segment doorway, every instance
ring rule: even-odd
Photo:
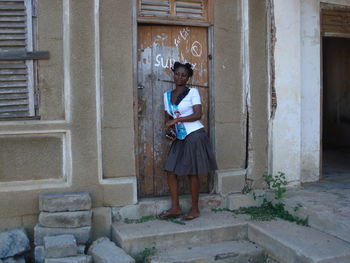
[[[137,155],[139,171],[138,172],[138,191],[140,197],[150,197],[168,195],[168,190],[165,173],[163,170],[163,165],[170,146],[170,141],[167,140],[164,134],[164,118],[163,93],[170,90],[174,87],[171,67],[175,61],[179,61],[183,63],[188,62],[193,64],[194,74],[190,81],[193,86],[199,90],[201,96],[203,113],[202,117],[202,121],[208,131],[209,102],[208,71],[208,27],[202,27],[188,26],[154,25],[138,25],[138,55],[137,59],[138,71],[138,83],[137,94],[138,108],[137,112],[138,124],[138,150]],[[207,193],[209,190],[210,174],[206,176],[200,176],[200,191]],[[187,177],[179,177],[179,191],[181,195],[189,192],[188,186]]]
[[[346,176],[350,176],[350,87],[350,38],[330,37],[324,37],[323,40],[323,113],[323,133],[322,137],[323,145],[323,177],[332,179]]]

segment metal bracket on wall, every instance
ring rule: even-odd
[[[32,52],[22,51],[18,51],[12,52],[0,52],[0,61],[3,60],[30,60],[49,59],[50,57],[50,52],[48,51],[36,51]]]

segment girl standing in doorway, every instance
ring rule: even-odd
[[[188,88],[186,85],[189,79],[194,74],[190,63],[183,64],[175,62],[172,69],[174,73],[174,81],[176,86],[174,90],[164,93],[164,102],[166,119],[165,128],[167,129],[175,127],[176,134],[167,157],[164,168],[167,173],[167,182],[170,193],[172,205],[170,209],[161,213],[158,218],[163,219],[180,216],[182,213],[179,203],[178,184],[177,177],[188,175],[192,199],[192,207],[188,214],[182,220],[191,220],[200,216],[198,203],[199,195],[199,176],[207,174],[217,168],[216,160],[211,147],[209,139],[200,120],[202,113],[200,94],[196,88]]]

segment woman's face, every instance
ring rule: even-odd
[[[175,70],[174,75],[174,81],[177,86],[182,86],[186,85],[186,84],[189,79],[188,72],[186,68],[182,67],[179,67]]]

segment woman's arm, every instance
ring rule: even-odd
[[[193,113],[190,115],[184,117],[180,117],[175,119],[166,119],[166,122],[165,127],[168,128],[175,124],[179,122],[193,122],[201,119],[202,113],[202,108],[201,104],[196,104],[198,105],[193,105]]]

